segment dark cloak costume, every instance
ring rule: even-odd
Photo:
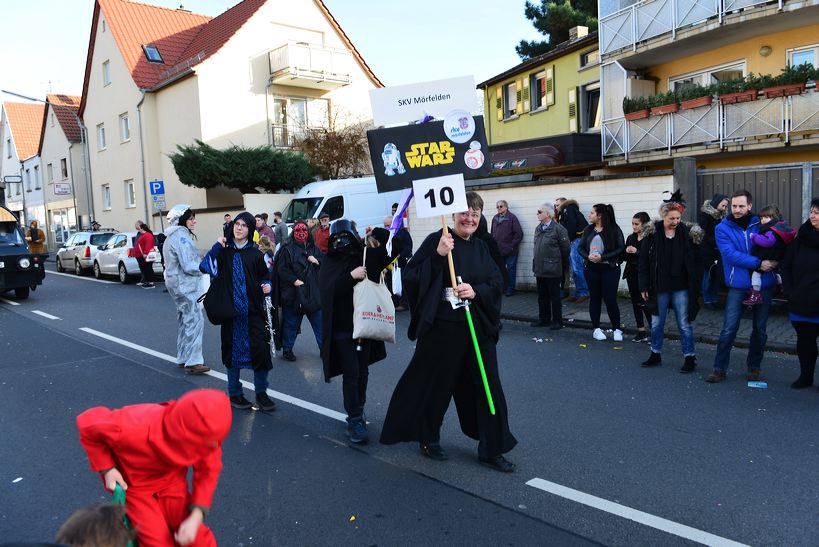
[[[380,440],[385,444],[413,441],[439,442],[440,428],[451,399],[454,398],[462,431],[469,437],[479,441],[478,456],[489,459],[510,451],[518,443],[508,428],[507,407],[499,376],[496,349],[503,283],[501,273],[493,260],[485,243],[475,236],[466,241],[453,233],[454,244],[453,257],[456,274],[473,287],[476,294],[470,307],[496,412],[494,416],[490,414],[464,310],[453,310],[448,302],[443,300],[444,288],[451,286],[447,258],[439,256],[436,249],[443,232],[439,231],[429,235],[403,271],[402,281],[411,307],[411,320],[408,335],[411,340],[417,340],[416,350],[411,361],[395,389],[386,416]]]

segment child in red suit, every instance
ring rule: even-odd
[[[232,422],[230,402],[222,391],[203,389],[189,392],[178,400],[159,404],[142,404],[127,406],[117,410],[100,407],[91,408],[77,417],[80,440],[87,453],[92,469],[101,473],[105,488],[112,491],[117,484],[127,491],[126,508],[129,518],[137,530],[137,538],[141,547],[185,545],[216,546],[214,534],[202,522],[210,507],[222,466],[221,444],[228,434]],[[188,493],[187,474],[189,466],[193,468],[192,493]]]

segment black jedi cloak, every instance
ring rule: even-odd
[[[323,343],[321,351],[325,381],[329,383],[331,378],[343,374],[334,340],[337,333],[348,333],[351,339],[353,330],[353,289],[358,282],[351,277],[350,272],[364,263],[363,247],[354,253],[330,253],[324,258],[319,275],[319,284],[322,307],[322,321]],[[368,279],[376,282],[380,280],[381,273],[391,260],[383,247],[367,249],[366,266]],[[368,340],[369,366],[386,358],[385,342]]]
[[[507,407],[498,372],[496,349],[503,283],[501,273],[484,242],[474,236],[466,241],[453,233],[455,246],[453,253],[456,274],[472,286],[477,294],[470,307],[496,412],[494,416],[490,415],[468,327],[464,309],[453,310],[442,298],[444,288],[451,285],[447,260],[436,252],[442,231],[429,235],[403,270],[402,281],[411,307],[411,320],[408,335],[411,340],[417,340],[416,350],[411,361],[395,389],[386,416],[380,440],[385,444],[412,441],[437,441],[441,424],[451,399],[454,398],[462,431],[468,436],[479,441],[479,456],[493,457],[509,451],[518,443],[508,428]]]

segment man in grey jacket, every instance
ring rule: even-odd
[[[536,327],[550,326],[551,330],[558,330],[562,328],[562,305],[560,291],[560,284],[570,251],[570,243],[567,230],[552,218],[552,204],[543,204],[538,208],[537,215],[539,223],[535,230],[534,239],[533,272],[537,282],[539,313],[539,320],[531,324]]]
[[[274,223],[275,225],[273,229],[276,247],[276,251],[285,243],[289,233],[288,228],[286,224],[282,219],[282,213],[277,210],[274,214]]]

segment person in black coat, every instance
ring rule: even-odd
[[[708,309],[714,310],[718,308],[716,288],[722,276],[722,268],[720,262],[720,254],[717,248],[715,233],[716,226],[725,216],[728,204],[728,198],[723,194],[717,193],[711,199],[704,202],[697,217],[697,223],[702,229],[704,233],[703,240],[699,247],[699,260],[703,271],[701,278],[701,291],[704,305]]]
[[[788,301],[789,317],[797,334],[796,348],[800,366],[800,377],[790,385],[795,389],[799,389],[812,386],[818,353],[817,342],[819,335],[819,198],[814,198],[811,203],[809,218],[799,229],[794,242],[789,246],[785,259],[780,266],[780,270],[785,296]]]
[[[646,330],[646,324],[651,327],[651,315],[646,308],[642,295],[639,289],[638,278],[640,249],[644,233],[642,228],[651,221],[647,212],[639,212],[632,217],[633,233],[628,236],[625,243],[625,248],[621,258],[625,265],[622,278],[626,279],[638,331],[633,340],[635,342],[645,342],[649,340]]]
[[[381,341],[353,339],[353,319],[354,313],[353,294],[355,286],[366,277],[375,282],[380,282],[382,272],[391,261],[385,248],[390,233],[382,228],[375,228],[369,237],[367,253],[348,219],[339,219],[329,228],[328,253],[323,262],[319,279],[322,307],[322,314],[324,339],[321,353],[325,381],[330,382],[331,378],[342,374],[342,384],[344,408],[347,413],[347,434],[351,442],[364,444],[369,440],[364,411],[368,381],[368,366],[386,358],[385,344]]]

